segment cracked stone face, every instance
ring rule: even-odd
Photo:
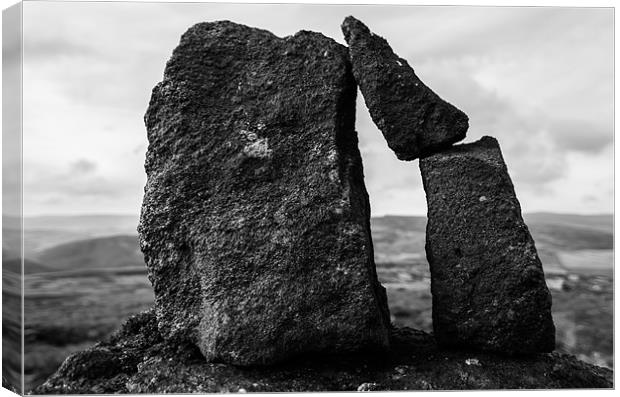
[[[385,292],[377,280],[369,224],[370,211],[354,124],[356,88],[346,48],[317,33],[303,32],[281,39],[266,31],[226,22],[196,24],[185,33],[166,66],[164,78],[154,89],[145,118],[149,142],[145,168],[148,175],[139,228],[141,245],[155,292],[158,329],[168,341],[188,341],[197,345],[207,360],[219,360],[238,365],[270,364],[301,353],[316,352],[349,352],[363,349],[380,350],[387,348],[389,317]]]

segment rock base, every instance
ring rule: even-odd
[[[142,393],[285,392],[330,391],[509,389],[607,388],[613,388],[613,371],[587,364],[572,356],[554,353],[508,358],[486,353],[439,350],[431,335],[407,328],[393,329],[391,335],[392,352],[381,355],[365,354],[342,356],[303,356],[278,366],[242,368],[224,364],[206,363],[197,348],[190,346],[172,346],[165,343],[158,332],[155,316],[150,310],[131,318],[111,338],[88,349],[70,356],[53,376],[35,390],[34,394]]]

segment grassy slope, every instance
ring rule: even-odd
[[[43,250],[34,256],[39,262],[44,263],[51,269],[56,271],[65,270],[92,269],[101,269],[119,267],[135,267],[144,266],[144,260],[138,245],[137,236],[132,236],[120,235],[122,236],[101,237],[67,243]]]

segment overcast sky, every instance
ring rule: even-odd
[[[184,30],[198,22],[224,19],[269,30],[281,37],[302,29],[317,31],[345,44],[339,26],[346,15],[353,15],[389,41],[396,53],[407,60],[427,86],[470,115],[467,143],[489,134],[498,139],[524,212],[543,211],[578,213],[611,213],[613,209],[613,15],[612,9],[556,8],[496,8],[456,7],[190,4],[25,2],[24,15],[24,215],[84,213],[138,213],[145,183],[144,160],[147,143],[143,119],[153,85],[161,80],[166,62]],[[417,162],[398,162],[369,118],[361,95],[358,99],[357,127],[373,214],[426,214],[426,204]]]

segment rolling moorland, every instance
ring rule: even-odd
[[[137,218],[129,216],[80,216],[76,217],[38,217],[25,219],[25,354],[26,392],[43,382],[69,354],[93,344],[116,329],[125,318],[150,306],[153,301],[153,295],[135,233]],[[586,216],[539,213],[524,215],[536,243],[553,297],[553,314],[556,326],[557,350],[574,354],[587,362],[613,368],[613,215]],[[392,320],[396,323],[432,332],[430,276],[424,252],[425,217],[386,216],[372,219],[372,229],[378,276],[387,289]],[[18,274],[20,270],[18,228],[17,219],[4,216],[3,221],[3,330],[5,337],[3,341],[3,374],[8,382],[17,383],[19,367],[19,304],[20,284]]]

